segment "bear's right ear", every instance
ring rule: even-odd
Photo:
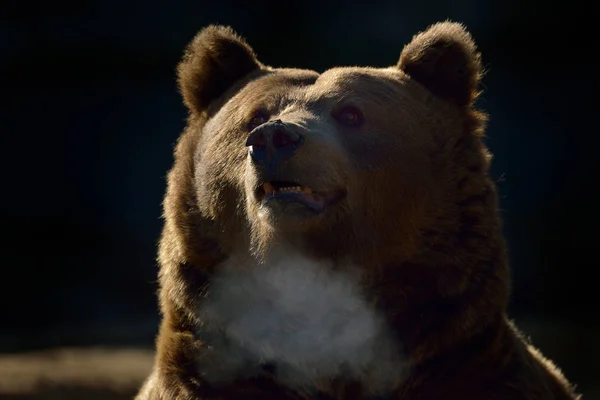
[[[178,84],[185,103],[189,110],[194,114],[203,112],[210,104],[214,100],[221,95],[237,81],[263,66],[258,61],[252,48],[229,27],[211,25],[201,30],[187,47],[183,58],[178,67]]]

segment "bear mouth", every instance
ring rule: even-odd
[[[261,185],[258,189],[258,196],[261,201],[262,205],[267,205],[271,202],[290,203],[298,203],[317,213],[320,213],[343,197],[343,191],[334,191],[328,192],[316,191],[309,187],[296,182],[288,181],[269,181]]]

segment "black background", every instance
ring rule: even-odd
[[[171,167],[173,145],[184,125],[186,114],[175,84],[175,67],[186,44],[200,28],[210,23],[230,24],[249,41],[265,64],[323,70],[338,65],[388,66],[396,63],[403,45],[429,24],[448,18],[465,23],[479,45],[487,71],[480,106],[491,114],[487,142],[495,156],[491,174],[498,180],[504,228],[510,246],[513,280],[511,315],[583,391],[595,384],[595,358],[600,355],[593,342],[600,329],[595,301],[600,196],[598,192],[597,61],[598,44],[591,5],[571,1],[535,2],[530,0],[446,1],[291,2],[195,1],[106,1],[98,2],[2,2],[0,8],[0,120],[3,173],[0,218],[2,230],[0,292],[0,351],[12,352],[57,346],[102,344],[152,346],[158,323],[156,294],[156,246],[162,223],[160,218],[166,171]]]

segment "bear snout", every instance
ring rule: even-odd
[[[246,142],[253,163],[260,167],[269,170],[277,169],[281,163],[290,158],[298,149],[305,139],[297,130],[295,126],[277,119],[265,123],[255,128],[249,135]]]

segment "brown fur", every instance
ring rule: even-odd
[[[311,71],[269,68],[258,62],[251,48],[228,28],[211,26],[203,30],[191,44],[179,68],[179,84],[190,114],[187,128],[178,142],[164,205],[165,226],[160,246],[160,299],[163,318],[158,339],[155,370],[137,399],[266,399],[302,397],[266,376],[240,380],[226,387],[212,387],[200,378],[195,361],[206,346],[194,336],[201,322],[197,317],[198,296],[209,287],[212,272],[232,254],[245,253],[248,260],[258,260],[275,245],[285,243],[300,247],[312,257],[330,259],[337,265],[349,261],[364,270],[364,285],[374,307],[383,313],[408,357],[409,375],[400,376],[391,399],[578,399],[560,372],[524,339],[505,315],[509,292],[507,258],[499,223],[495,186],[487,174],[491,157],[482,142],[486,117],[473,107],[482,73],[480,58],[469,33],[459,24],[444,21],[415,36],[402,52],[397,66],[384,69],[364,68],[336,68],[320,74]],[[283,175],[302,178],[304,184],[318,190],[344,190],[345,199],[318,218],[288,220],[285,214],[262,220],[251,192],[262,182],[248,162],[248,123],[258,111],[297,124],[309,138],[287,163]],[[325,382],[316,398],[358,399],[366,390],[359,383],[339,380]],[[362,110],[366,124],[357,128],[339,127],[332,117],[341,104],[349,102]]]

